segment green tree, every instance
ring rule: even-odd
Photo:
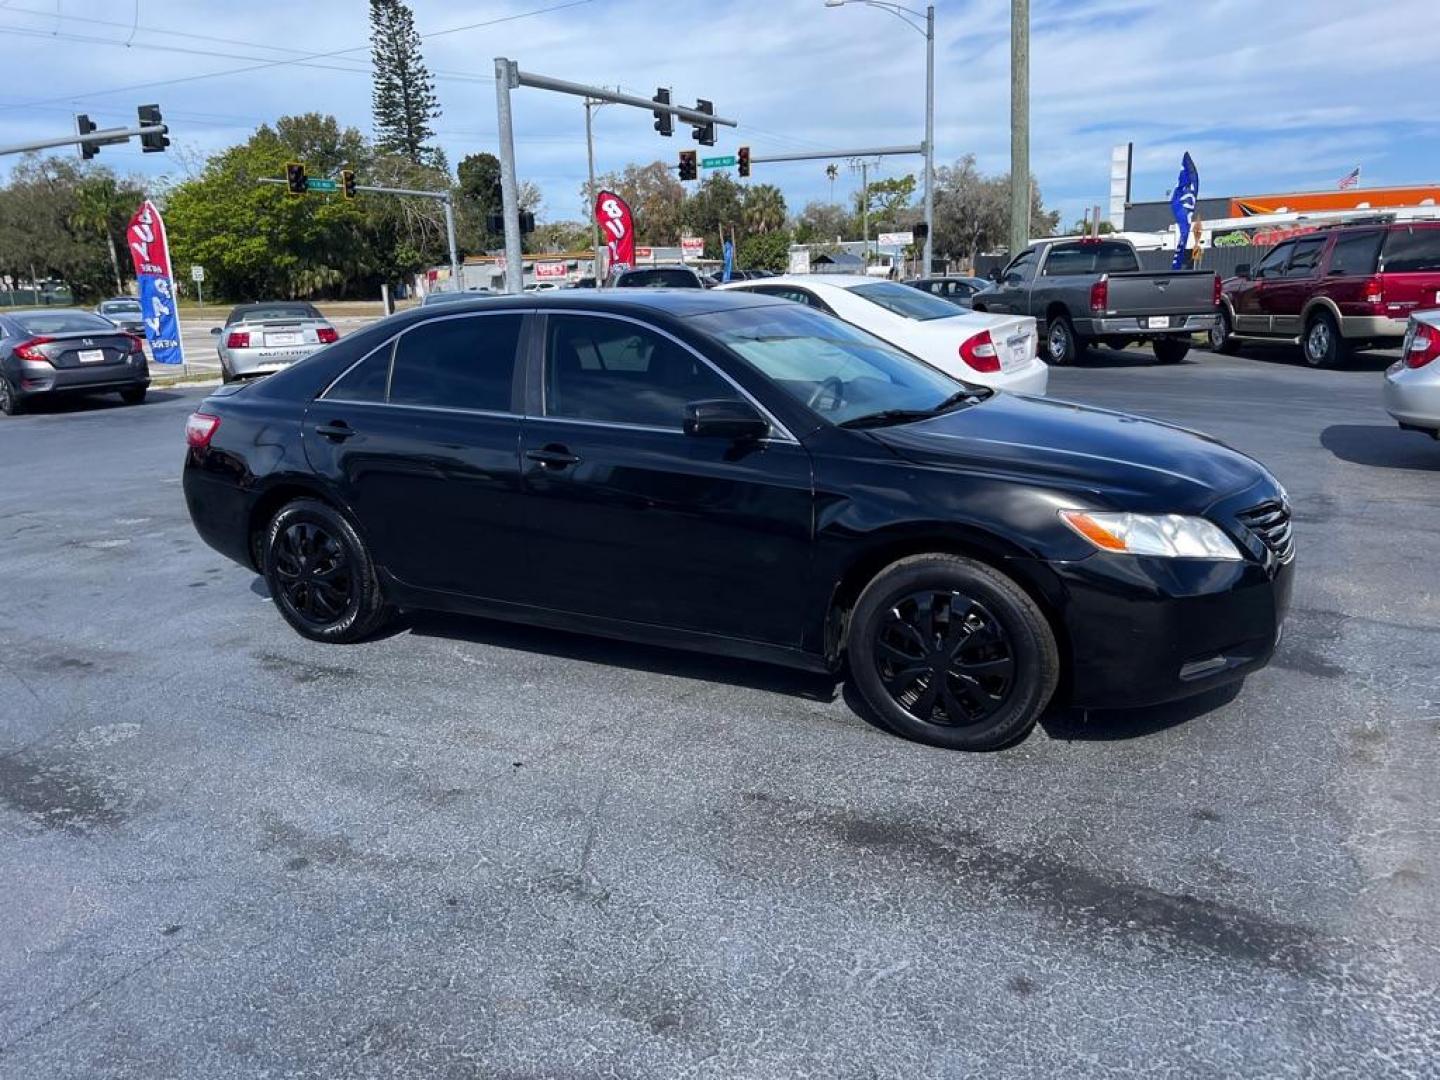
[[[895,228],[905,223],[909,212],[912,208],[917,182],[915,177],[908,174],[902,177],[887,178],[870,182],[868,186],[869,210],[869,220],[872,234],[878,231]],[[859,216],[864,195],[858,190],[854,197],[855,214]]]
[[[813,201],[805,206],[795,222],[794,238],[797,243],[832,243],[838,238],[859,235],[859,229],[854,219],[844,207],[838,204]]]
[[[415,165],[443,167],[443,157],[438,149],[427,144],[435,135],[430,123],[441,113],[431,77],[421,55],[420,38],[415,29],[412,12],[402,0],[370,0],[370,14],[373,76],[372,107],[377,146],[381,151],[402,156]]]
[[[778,231],[783,228],[786,220],[786,207],[783,195],[778,187],[767,183],[745,187],[741,211],[742,222],[746,232],[752,234],[764,234]]]
[[[106,171],[99,170],[79,182],[74,191],[74,205],[70,215],[70,224],[77,230],[103,238],[107,247],[117,296],[124,292],[123,277],[115,240],[116,233],[124,229],[129,215],[134,210],[136,201],[130,192],[122,192],[113,176]]]
[[[745,269],[760,269],[782,274],[788,267],[788,253],[791,240],[790,234],[783,231],[772,231],[745,236],[739,243],[736,254],[736,266]]]
[[[985,177],[977,170],[974,155],[967,155],[953,165],[938,167],[935,195],[935,248],[937,252],[971,261],[976,255],[1007,244],[1010,218],[1009,198],[1010,186],[1009,174]],[[1059,213],[1044,209],[1038,184],[1032,183],[1031,218],[1031,235],[1038,236],[1051,235],[1058,224]]]
[[[684,187],[665,163],[657,161],[643,166],[629,164],[621,172],[605,174],[596,178],[596,191],[607,190],[620,194],[630,206],[634,215],[636,239],[642,245],[673,245],[678,243],[682,226],[682,211],[686,201]],[[582,185],[580,192],[583,220],[593,221],[594,210],[591,204],[587,187]]]
[[[742,225],[742,216],[744,189],[726,173],[713,172],[703,180],[694,194],[685,200],[682,209],[682,222],[691,234],[705,237],[707,257],[718,257],[721,231],[728,231]]]
[[[1087,219],[1083,218],[1074,222],[1064,235],[1080,235],[1091,231],[1091,224]],[[1107,220],[1100,220],[1097,231],[1101,235],[1113,234],[1116,230],[1111,222]]]

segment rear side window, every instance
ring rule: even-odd
[[[1440,228],[1393,229],[1386,236],[1383,255],[1383,270],[1388,273],[1407,272],[1429,272],[1440,271]]]
[[[1330,259],[1329,270],[1330,275],[1367,275],[1375,272],[1379,249],[1383,234],[1376,231],[1342,236],[1336,240]]]
[[[1058,276],[1080,274],[1127,272],[1138,270],[1137,257],[1126,244],[1102,241],[1053,247],[1046,261],[1042,276]]]
[[[397,341],[390,380],[389,402],[395,404],[505,412],[510,412],[515,363],[523,317],[518,314],[440,318],[420,324],[401,335]]]
[[[342,376],[324,396],[328,399],[373,403],[383,403],[386,399],[390,370],[390,363],[394,345],[392,341],[379,348]]]
[[[870,301],[890,312],[912,319],[920,321],[954,317],[960,314],[953,305],[929,294],[892,281],[849,286],[849,291]]]

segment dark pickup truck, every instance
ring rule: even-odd
[[[1102,341],[1119,349],[1135,342],[1152,342],[1159,362],[1179,362],[1190,349],[1191,335],[1210,331],[1216,322],[1220,299],[1220,280],[1212,270],[1141,272],[1134,246],[1125,240],[1089,238],[1036,242],[1011,260],[990,286],[972,297],[973,310],[1034,316],[1041,328],[1045,358],[1053,365],[1071,364],[1080,358],[1088,344]]]

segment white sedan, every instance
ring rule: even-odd
[[[718,288],[786,298],[822,310],[871,333],[955,377],[992,388],[1037,395],[1046,393],[1049,367],[1039,358],[1036,322],[1032,317],[973,312],[904,284],[857,275],[822,275],[776,277],[728,284]]]

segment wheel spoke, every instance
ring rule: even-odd
[[[900,606],[897,605],[890,610],[889,622],[885,625],[884,630],[897,632],[913,642],[919,654],[923,655],[929,651],[930,643],[925,640],[924,636],[914,623],[902,613]]]
[[[887,677],[882,674],[882,681],[893,697],[899,698],[923,675],[932,671],[927,665],[916,664],[899,670]]]
[[[966,675],[976,680],[984,678],[1009,678],[1013,672],[1014,665],[1013,658],[1007,657],[976,661],[956,660],[953,665],[954,673]]]
[[[930,720],[942,685],[945,680],[940,673],[932,673],[926,685],[909,711],[922,720]]]
[[[876,649],[881,658],[897,665],[906,666],[917,663],[923,657],[913,652],[909,652],[895,644],[882,638],[877,641]]]

